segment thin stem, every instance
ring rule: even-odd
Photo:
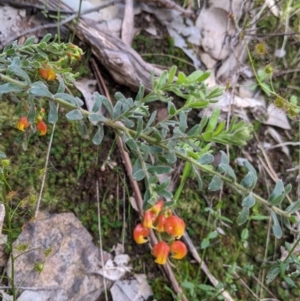
[[[284,261],[285,263],[291,255],[299,244],[300,240],[300,238],[299,236],[296,242],[295,242],[293,246],[290,250],[287,256]]]
[[[104,268],[104,262],[103,249],[102,240],[101,221],[101,210],[100,206],[99,187],[99,181],[97,178],[96,183],[96,193],[97,205],[98,223],[99,244],[100,252],[101,263],[103,270]],[[105,300],[108,301],[107,286],[105,277],[103,277],[104,289],[105,296]],[[107,190],[103,198],[104,199],[107,193]]]
[[[28,89],[28,85],[23,83],[24,82],[21,82],[17,80],[11,78],[11,77],[1,74],[0,75],[0,79],[1,79],[7,82],[15,84],[21,87],[26,89],[27,87]]]
[[[54,123],[52,129],[50,140],[48,146],[44,169],[42,179],[41,186],[37,202],[35,213],[35,218],[37,217],[43,193],[46,177],[47,173],[47,169],[49,161],[50,153],[52,145],[55,129],[56,123]],[[56,109],[58,113],[59,104],[57,104],[57,108]]]
[[[82,0],[80,0],[79,3],[79,7],[77,17],[75,20],[76,20],[76,24],[77,24],[80,18],[82,5]],[[77,27],[75,27],[72,34],[71,41],[72,43],[74,39],[76,34]]]

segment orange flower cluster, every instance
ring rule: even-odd
[[[40,68],[39,71],[40,74],[42,78],[46,79],[48,81],[52,81],[56,79],[56,73],[47,65],[45,65],[44,68]]]
[[[42,135],[46,135],[47,131],[47,126],[43,120],[44,113],[44,109],[42,108],[39,115],[37,117],[36,125],[36,129],[39,133],[42,137]],[[19,120],[17,125],[17,129],[21,131],[25,131],[26,129],[30,127],[30,123],[28,121],[27,116],[22,116]]]
[[[153,229],[160,233],[164,232],[168,233],[171,237],[168,243],[164,241],[160,241],[153,247],[152,254],[156,258],[155,262],[159,264],[165,264],[167,260],[169,253],[171,252],[171,257],[177,259],[181,259],[186,256],[187,252],[186,245],[182,242],[174,239],[180,239],[184,233],[185,229],[185,224],[183,220],[177,216],[173,215],[169,209],[164,209],[164,200],[159,200],[156,204],[149,209],[144,212],[142,223],[139,223],[135,228],[133,232],[134,241],[138,244],[142,244],[147,242],[147,238],[150,233],[149,229]]]

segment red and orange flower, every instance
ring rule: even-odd
[[[137,244],[142,244],[147,242],[149,240],[145,239],[145,238],[149,236],[150,233],[148,228],[142,227],[144,226],[140,223],[134,228],[133,235],[134,239]]]
[[[185,224],[183,220],[177,216],[173,215],[166,219],[164,226],[165,231],[170,235],[178,239],[184,234],[185,228]]]
[[[41,120],[39,120],[36,126],[36,130],[38,131],[41,136],[44,135],[46,135],[47,131],[47,125]]]
[[[29,127],[30,125],[26,116],[22,116],[19,120],[18,124],[17,125],[17,129],[21,131],[23,131]]]
[[[46,64],[44,68],[40,68],[39,71],[40,74],[42,78],[46,79],[48,81],[52,81],[56,79],[56,74],[53,69],[52,69],[48,66]]]
[[[185,244],[183,242],[179,241],[175,241],[171,244],[170,249],[173,255],[172,254],[172,258],[177,259],[181,259],[185,257],[187,253],[187,248]]]
[[[161,199],[154,205],[149,209],[145,211],[143,216],[142,223],[138,224],[135,228],[133,232],[134,239],[138,244],[142,244],[148,241],[146,238],[149,236],[151,228],[155,230],[160,233],[165,232],[169,234],[170,238],[168,242],[162,241],[158,242],[153,248],[152,253],[156,258],[155,262],[159,264],[165,264],[171,251],[171,257],[175,259],[181,259],[186,256],[187,252],[187,247],[183,242],[175,240],[180,238],[184,234],[185,228],[185,224],[183,220],[177,216],[173,215],[171,210],[167,208],[164,208],[164,201]]]
[[[170,250],[170,248],[168,244],[166,242],[162,241],[160,242],[159,242],[155,245],[154,246],[152,252],[153,256],[156,258],[155,262],[162,265],[166,263]]]

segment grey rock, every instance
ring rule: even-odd
[[[55,301],[96,301],[104,289],[103,278],[93,271],[100,269],[101,265],[99,250],[92,242],[92,237],[73,213],[63,213],[61,214],[45,215],[24,225],[22,232],[14,243],[14,249],[13,253],[15,258],[14,268],[15,274],[15,285],[20,288],[21,293],[20,300],[24,301],[35,300],[44,301],[48,300]],[[8,276],[10,277],[12,268],[10,259],[7,265]],[[110,286],[110,282],[106,279],[106,285]],[[108,255],[104,254],[105,259],[108,259]]]

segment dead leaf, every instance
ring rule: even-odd
[[[138,212],[139,211],[136,200],[134,197],[130,197],[129,200],[131,205],[134,210]]]
[[[116,281],[110,290],[112,295],[113,300],[116,301],[122,300],[123,301],[142,301],[147,300],[150,296],[154,295],[151,288],[147,282],[146,277],[144,274],[135,274],[135,279],[130,280]]]
[[[86,79],[79,80],[74,83],[75,87],[81,92],[85,100],[86,105],[89,111],[91,112],[94,104],[95,103],[93,95],[96,90],[96,86],[97,82],[98,81],[89,79],[84,78]]]
[[[120,254],[122,255],[118,255],[113,259],[108,259],[104,267],[97,272],[95,272],[99,274],[110,280],[115,281],[119,280],[122,276],[123,277],[126,273],[131,271],[132,267],[128,265],[130,258],[127,254]]]
[[[281,144],[285,142],[280,134],[274,128],[270,127],[269,126],[265,133],[270,135],[278,144]],[[282,152],[286,154],[289,158],[290,155],[288,147],[286,145],[282,145],[281,148]]]
[[[275,126],[288,130],[292,129],[291,128],[291,127],[286,114],[284,111],[280,110],[276,107],[274,105],[270,105],[267,109],[268,116],[267,120],[263,121],[264,124]]]

